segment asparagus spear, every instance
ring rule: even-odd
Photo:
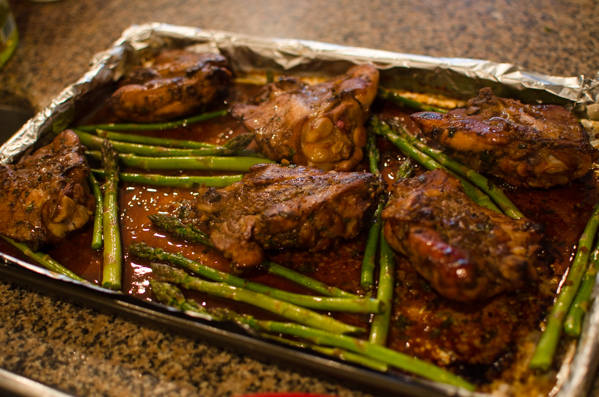
[[[212,247],[214,247],[208,235],[203,232],[191,224],[185,224],[178,218],[171,216],[157,213],[149,215],[148,217],[159,229],[164,230],[172,234],[176,238],[197,242]]]
[[[393,253],[383,236],[381,215],[383,208],[383,203],[380,203],[375,213],[374,224],[370,229],[362,267],[361,278],[361,284],[363,288],[371,288],[373,284],[373,273],[375,265],[376,245],[380,243],[380,264],[379,285],[377,291],[377,298],[385,302],[385,307],[383,312],[375,315],[371,326],[370,341],[376,344],[384,345],[388,333],[394,282],[394,266]],[[369,134],[369,144],[367,143],[369,153],[371,172],[378,173],[379,154],[374,139],[374,134]],[[400,177],[407,177],[412,171],[411,162],[405,161],[398,171]]]
[[[397,93],[390,90],[379,87],[377,94],[377,96],[381,98],[386,100],[390,100],[402,106],[405,106],[416,110],[425,111],[432,111],[440,113],[447,113],[447,110],[422,103],[412,99],[402,96]]]
[[[25,255],[33,260],[40,265],[49,270],[66,276],[78,281],[87,283],[87,281],[63,266],[48,255],[44,253],[32,251],[26,244],[21,243],[17,242],[10,238],[4,235],[0,235],[2,238],[18,249]]]
[[[179,157],[152,157],[138,156],[130,154],[120,154],[119,158],[122,164],[126,166],[148,170],[205,170],[228,171],[247,172],[252,165],[267,163],[275,163],[272,160],[258,157],[239,156],[231,157],[207,156],[195,157],[191,156]],[[93,159],[100,159],[101,155],[95,151],[87,151],[86,154]]]
[[[162,147],[193,149],[209,148],[218,149],[226,148],[232,146],[229,142],[233,142],[233,139],[223,146],[202,142],[190,140],[182,140],[158,137],[151,137],[143,135],[122,133],[102,130],[96,130],[97,135],[103,138],[107,138],[114,141],[136,143],[145,145],[164,146]],[[235,153],[236,155],[266,158],[262,153],[251,151],[253,150],[239,149]]]
[[[191,149],[210,148],[219,147],[218,145],[202,142],[190,140],[182,140],[158,137],[153,137],[136,134],[130,134],[96,129],[95,131],[98,136],[116,141],[134,143],[167,147],[175,147]]]
[[[379,280],[377,291],[377,299],[384,303],[384,309],[382,313],[375,314],[371,326],[369,338],[369,342],[385,347],[389,330],[389,326],[392,307],[392,302],[394,286],[394,277],[395,269],[394,254],[381,231],[380,241]]]
[[[294,336],[304,339],[318,346],[329,346],[346,350],[375,360],[434,381],[453,385],[474,391],[475,386],[459,377],[434,365],[381,346],[375,345],[363,340],[343,335],[338,335],[312,328],[295,324],[270,321],[261,321],[247,315],[240,315],[230,310],[221,310],[217,312],[209,311],[214,319],[220,321],[234,320],[244,326],[250,326],[261,331]],[[161,293],[161,301],[183,310],[204,312],[207,310],[185,300],[184,296],[173,287],[169,287],[168,291],[171,295]],[[154,287],[155,283],[150,284]]]
[[[381,214],[384,204],[380,201],[374,214],[373,223],[370,228],[362,263],[360,277],[360,286],[369,292],[373,287],[374,283],[374,273],[378,241],[381,228]],[[376,175],[381,175],[378,167],[380,156],[376,142],[376,135],[370,131],[367,138],[367,148],[370,172]]]
[[[392,307],[395,269],[394,254],[392,250],[385,239],[383,231],[380,229],[380,236],[379,283],[377,291],[377,299],[381,300],[385,304],[383,312],[374,315],[370,330],[369,341],[372,343],[385,346],[389,330],[389,326]],[[400,166],[397,173],[397,179],[400,180],[409,177],[414,170],[409,157]]]
[[[153,271],[161,280],[181,285],[186,289],[193,290],[215,296],[249,304],[271,312],[289,320],[305,325],[335,333],[345,334],[346,333],[360,333],[364,331],[362,328],[349,325],[338,321],[328,316],[319,314],[307,309],[269,296],[251,291],[242,287],[237,287],[222,283],[218,283],[205,281],[196,277],[189,276],[186,272],[168,265],[153,263],[151,266]]]
[[[430,157],[418,150],[405,139],[392,131],[388,125],[379,121],[377,117],[373,117],[371,126],[374,132],[378,134],[386,137],[407,156],[413,159],[429,170],[440,168],[447,169]],[[453,173],[459,180],[466,194],[478,204],[485,207],[500,213],[502,212],[489,197],[465,179]]]
[[[381,302],[375,299],[365,298],[355,298],[321,297],[297,294],[275,288],[262,284],[249,281],[231,274],[219,271],[203,264],[189,259],[180,254],[170,253],[158,248],[154,248],[142,243],[135,243],[130,246],[129,251],[132,255],[152,261],[166,261],[214,281],[225,283],[236,287],[240,287],[300,306],[317,310],[350,312],[357,313],[379,313],[383,308]]]
[[[319,346],[314,344],[289,339],[265,333],[260,333],[262,338],[273,340],[277,342],[298,348],[309,349],[328,356],[367,367],[380,372],[386,372],[388,369],[388,365],[378,360],[345,350],[343,349]]]
[[[108,140],[105,140],[102,149],[102,160],[106,178],[104,186],[103,224],[104,236],[103,267],[102,286],[109,289],[120,290],[121,286],[122,272],[122,252],[119,222],[118,191],[119,176],[118,155]]]
[[[200,176],[170,176],[154,174],[124,173],[120,171],[119,176],[120,181],[149,185],[190,188],[197,186],[225,187],[242,179],[243,175]],[[92,169],[92,173],[99,176],[103,176],[105,175],[103,170],[96,169]]]
[[[280,276],[319,293],[323,295],[332,297],[355,298],[359,296],[344,291],[338,288],[327,285],[302,274],[270,261],[264,261],[261,265],[271,274]],[[172,234],[177,238],[181,238],[190,241],[198,242],[206,245],[212,247],[213,245],[208,235],[207,235],[192,225],[186,225],[179,219],[175,217],[162,214],[154,214],[149,216],[150,220],[159,228]]]
[[[380,159],[380,154],[378,149],[376,140],[377,138],[374,133],[369,133],[367,136],[367,140],[366,147],[368,155],[369,163],[369,169],[371,173],[376,175],[380,175],[379,165]]]
[[[506,215],[514,219],[522,219],[524,216],[505,194],[502,189],[489,180],[481,174],[451,158],[440,151],[429,147],[419,140],[409,134],[402,125],[396,126],[401,130],[401,134],[408,139],[410,143],[422,152],[431,157],[446,168],[455,173],[465,178],[484,192],[497,204]]]
[[[414,164],[412,163],[412,159],[408,157],[402,163],[398,168],[398,170],[396,176],[397,180],[399,180],[409,178],[413,175],[414,171]]]
[[[374,271],[376,263],[377,247],[382,225],[381,214],[384,206],[383,202],[380,202],[377,207],[374,214],[373,223],[370,227],[360,273],[360,286],[369,292],[373,287],[374,283]]]
[[[589,308],[591,294],[596,281],[596,277],[599,269],[599,243],[590,256],[588,267],[582,279],[580,287],[566,318],[564,325],[564,330],[567,335],[574,338],[578,338],[580,336],[582,329],[582,323],[585,315]]]
[[[284,334],[305,339],[314,344],[341,348],[373,358],[392,366],[437,382],[445,383],[473,391],[475,386],[461,378],[436,366],[393,350],[359,339],[343,335],[336,334],[295,324],[270,321],[258,320],[250,316],[239,315],[235,317],[236,321],[262,331]]]
[[[286,267],[271,261],[265,261],[260,265],[263,267],[271,274],[280,276],[321,294],[330,297],[347,298],[354,299],[359,297],[357,295],[344,291],[336,287],[328,285],[307,276],[301,273],[292,270]]]
[[[546,327],[537,345],[529,366],[534,369],[548,370],[553,361],[553,357],[560,339],[564,320],[580,286],[583,274],[586,270],[591,247],[596,236],[599,225],[599,202],[595,207],[593,212],[579,240],[575,257],[570,267],[568,274],[560,292],[548,317]]]
[[[169,283],[155,280],[150,280],[150,285],[155,296],[158,301],[169,306],[175,307],[181,310],[195,312],[210,320],[219,321],[226,321],[232,316],[226,315],[214,314],[214,309],[212,312],[192,300],[187,300],[182,292],[175,286]],[[387,365],[377,360],[355,353],[340,349],[318,346],[304,342],[296,341],[264,333],[260,335],[264,338],[275,340],[278,342],[301,348],[308,348],[323,354],[331,356],[346,361],[362,365],[381,372],[387,371]]]
[[[198,305],[195,301],[186,299],[184,295],[179,288],[169,283],[151,279],[149,282],[153,293],[156,299],[160,302],[169,306],[177,308],[184,311],[189,311],[201,314],[210,320],[220,321],[221,319],[215,317],[203,306]]]
[[[123,142],[111,140],[110,141],[117,152],[122,153],[128,153],[142,156],[157,157],[205,156],[224,155],[232,155],[248,146],[253,139],[254,134],[249,133],[245,134],[241,134],[233,138],[223,146],[217,146],[209,148],[188,149],[186,148],[172,148],[161,146],[146,145],[137,143]],[[104,139],[86,132],[74,130],[81,140],[81,143],[89,149],[101,149]]]
[[[220,110],[214,112],[206,113],[187,118],[181,120],[159,123],[119,123],[99,124],[76,127],[80,130],[88,132],[92,132],[98,129],[112,131],[139,131],[162,130],[173,129],[179,127],[186,127],[187,125],[220,117],[226,116],[228,112],[227,110]]]
[[[94,196],[96,205],[94,217],[94,223],[92,243],[91,245],[93,249],[99,249],[102,247],[103,233],[103,198],[101,190],[99,185],[92,172],[89,173],[88,179],[90,186]]]

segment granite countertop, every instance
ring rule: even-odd
[[[20,42],[16,53],[0,72],[0,105],[29,102],[35,110],[42,109],[65,87],[78,79],[88,68],[92,55],[109,47],[130,24],[160,22],[271,37],[304,39],[440,57],[465,57],[512,63],[537,72],[552,75],[596,77],[599,63],[599,8],[594,0],[517,2],[484,0],[447,2],[442,0],[330,1],[166,0],[65,0],[54,3],[36,3],[24,0],[10,0],[20,33]],[[70,394],[85,396],[125,396],[186,395],[228,396],[267,391],[299,391],[342,396],[370,396],[370,392],[346,382],[215,346],[205,341],[165,331],[42,293],[21,285],[0,281],[0,368],[31,378]]]

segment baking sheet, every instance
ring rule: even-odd
[[[583,117],[592,118],[599,112],[599,80],[580,76],[570,77],[548,76],[524,70],[514,65],[473,59],[437,58],[342,46],[310,41],[262,38],[218,31],[154,23],[129,27],[109,49],[94,56],[91,68],[79,81],[68,87],[47,107],[30,120],[8,141],[0,148],[0,161],[9,162],[38,143],[46,143],[51,131],[62,131],[80,113],[129,69],[142,63],[164,48],[188,48],[199,51],[219,52],[228,57],[234,72],[269,71],[310,76],[317,74],[328,76],[344,73],[351,64],[371,63],[381,70],[381,84],[386,87],[453,95],[464,98],[473,97],[481,87],[491,86],[497,95],[514,97],[526,101],[561,103]],[[165,307],[97,287],[85,285],[1,253],[5,263],[0,269],[3,278],[81,301],[98,308],[114,311],[157,325],[247,351],[251,354],[263,355],[358,383],[387,393],[420,396],[475,396],[480,394],[407,376],[382,374],[303,351],[256,339],[234,326],[191,317]],[[592,306],[571,365],[567,359],[558,375],[557,396],[582,396],[588,390],[596,372],[599,334],[599,308],[595,300]]]

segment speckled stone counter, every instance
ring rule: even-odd
[[[42,109],[63,89],[85,73],[93,54],[105,49],[130,25],[154,21],[263,36],[315,40],[339,44],[442,57],[465,57],[512,63],[545,74],[571,76],[596,76],[599,64],[599,7],[595,1],[556,1],[540,0],[535,2],[412,0],[347,1],[149,0],[65,0],[54,3],[35,3],[23,0],[10,0],[21,36],[17,52],[0,72],[0,104],[29,101],[35,109]],[[181,395],[229,396],[262,391],[300,391],[352,397],[372,395],[338,379],[326,379],[316,374],[214,346],[204,341],[162,331],[40,293],[0,280],[0,367],[31,378],[71,394],[83,396],[136,396]]]

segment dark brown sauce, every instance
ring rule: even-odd
[[[486,302],[469,304],[451,302],[437,295],[403,258],[397,256],[396,286],[390,336],[388,346],[399,351],[448,367],[478,383],[489,385],[491,381],[520,382],[529,375],[522,362],[526,356],[520,347],[530,342],[530,335],[537,330],[551,304],[560,279],[570,263],[579,236],[599,196],[596,178],[591,174],[568,186],[545,190],[511,189],[506,192],[527,217],[544,225],[546,234],[545,247],[538,264],[540,283],[514,293],[500,295]],[[145,186],[121,182],[120,193],[121,227],[124,257],[123,292],[147,300],[153,300],[148,281],[152,276],[148,262],[129,255],[128,248],[132,242],[143,242],[187,257],[223,271],[230,271],[230,262],[218,252],[200,244],[174,240],[154,227],[147,216],[159,212],[172,212],[181,201],[194,199],[195,190]],[[317,253],[288,250],[267,252],[269,259],[326,283],[354,293],[363,293],[358,282],[366,237],[364,232],[358,238],[341,243],[328,251]],[[91,249],[91,224],[61,244],[50,248],[47,252],[65,266],[93,283],[100,283],[102,253]],[[145,134],[221,144],[244,129],[229,116],[217,120],[195,124],[169,131],[149,132]],[[404,158],[392,144],[379,137],[383,175],[389,186],[394,182],[397,168]],[[312,293],[305,288],[257,269],[246,275],[248,279],[298,293]],[[188,293],[201,305],[227,307],[266,318],[273,316],[246,305],[234,303],[197,293]],[[335,317],[354,325],[367,326],[371,316],[335,313]],[[389,107],[382,112],[384,117],[397,117],[413,128],[405,109]],[[115,121],[104,108],[90,122]],[[24,256],[0,240],[0,250],[19,258]],[[246,88],[242,92],[254,91],[256,87]],[[172,170],[171,175],[184,172]],[[367,169],[365,162],[360,168]]]

